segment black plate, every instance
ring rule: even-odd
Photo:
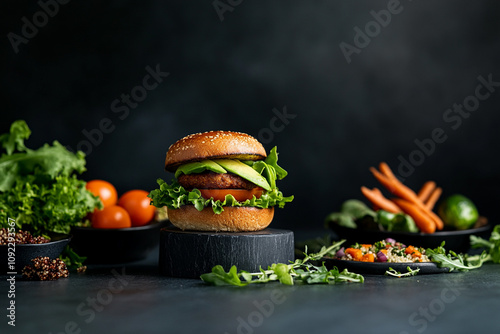
[[[79,255],[88,257],[85,264],[99,263],[104,264],[123,263],[136,261],[144,259],[159,243],[159,230],[166,222],[154,222],[143,226],[127,228],[111,229],[102,229],[87,227],[73,227],[71,231],[73,236],[70,245]]]
[[[72,237],[66,234],[57,234],[53,233],[48,235],[52,238],[50,242],[42,244],[15,244],[15,268],[8,267],[8,259],[9,245],[0,245],[0,274],[6,274],[10,272],[15,272],[20,275],[24,267],[31,264],[31,259],[41,256],[46,256],[52,259],[58,258],[61,253]]]
[[[455,252],[464,253],[468,251],[470,247],[470,235],[476,235],[484,238],[488,238],[494,225],[490,224],[478,228],[454,231],[438,231],[432,234],[401,232],[393,232],[347,228],[336,224],[329,224],[330,228],[335,232],[340,239],[347,239],[346,245],[350,245],[356,243],[371,243],[389,238],[392,238],[407,245],[412,245],[416,247],[433,248],[439,247],[444,240],[446,250],[454,250]]]
[[[406,263],[391,263],[369,262],[352,261],[344,260],[340,260],[329,258],[324,258],[320,261],[324,261],[326,267],[330,269],[335,266],[340,270],[347,268],[348,271],[361,274],[384,275],[387,270],[391,268],[402,273],[407,273],[407,266],[414,270],[419,269],[418,275],[427,274],[436,274],[449,272],[449,268],[441,268],[432,262],[414,263],[410,262]]]

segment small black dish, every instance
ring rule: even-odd
[[[336,233],[339,238],[347,240],[346,245],[350,245],[356,243],[371,243],[389,238],[393,238],[397,241],[407,245],[412,245],[416,247],[433,248],[439,247],[444,240],[445,242],[445,249],[461,253],[466,253],[470,248],[470,235],[474,235],[488,239],[493,227],[492,223],[484,226],[476,228],[464,230],[446,231],[438,231],[431,234],[403,232],[393,232],[374,230],[358,229],[349,228],[335,224],[329,224],[329,227]]]
[[[419,269],[418,275],[427,274],[436,274],[449,272],[449,268],[441,268],[432,262],[412,263],[414,262],[400,263],[391,263],[387,262],[383,263],[379,262],[366,262],[342,260],[324,257],[321,261],[324,261],[325,266],[330,269],[335,266],[340,270],[347,269],[348,271],[360,274],[383,275],[391,268],[401,273],[406,273],[409,266],[412,270]]]
[[[58,258],[71,239],[71,235],[63,234],[50,233],[51,242],[40,244],[15,244],[15,265],[10,268],[9,261],[9,251],[12,251],[12,247],[8,245],[0,245],[0,274],[5,275],[5,274],[14,273],[21,276],[22,269],[27,265],[31,265],[31,259],[38,257],[44,257],[46,256],[52,259]]]
[[[132,262],[144,259],[159,243],[159,229],[164,226],[165,221],[157,222],[156,221],[143,226],[126,228],[110,229],[106,229],[86,227],[73,227],[71,231],[73,236],[70,245],[78,255],[88,257],[84,264],[111,264]]]

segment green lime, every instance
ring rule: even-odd
[[[474,203],[469,199],[462,195],[456,194],[446,198],[440,205],[438,209],[438,213],[446,226],[455,228],[461,230],[471,228],[477,220],[479,216],[478,211]]]

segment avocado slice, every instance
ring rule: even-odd
[[[194,162],[185,164],[178,167],[175,173],[175,177],[178,178],[182,174],[186,174],[186,175],[194,173],[200,173],[206,170],[212,171],[218,173],[227,173],[227,171],[220,165],[211,160],[204,160],[199,162]]]
[[[268,191],[272,191],[272,188],[264,177],[251,167],[244,163],[238,160],[226,159],[220,159],[214,161],[228,171],[237,175],[263,188]]]

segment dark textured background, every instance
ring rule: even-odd
[[[417,147],[414,141],[428,139],[435,128],[442,128],[447,137],[404,182],[417,189],[427,179],[434,179],[449,194],[459,192],[472,198],[483,213],[495,219],[500,196],[500,160],[497,155],[499,142],[500,92],[496,91],[455,130],[443,120],[444,111],[474,93],[480,75],[500,82],[500,3],[496,1],[401,1],[402,9],[348,64],[339,47],[340,42],[353,43],[356,27],[363,29],[374,17],[369,13],[387,8],[388,1],[286,1],[269,3],[244,1],[224,13],[221,21],[211,1],[155,1],[72,2],[59,6],[59,12],[15,53],[7,37],[9,31],[21,35],[24,16],[31,20],[41,7],[34,2],[29,5],[8,1],[1,4],[2,49],[0,98],[2,102],[1,133],[6,132],[13,119],[25,119],[33,132],[28,145],[34,148],[55,139],[73,148],[86,138],[81,131],[96,129],[103,118],[109,118],[115,127],[89,153],[85,179],[102,178],[114,183],[120,192],[133,188],[153,189],[157,177],[171,178],[163,169],[164,155],[169,145],[186,134],[215,129],[238,130],[258,137],[274,117],[273,108],[297,115],[265,145],[268,150],[275,145],[279,147],[281,165],[289,171],[289,176],[279,184],[285,195],[295,194],[295,201],[277,213],[273,227],[300,229],[321,226],[324,216],[349,198],[361,198],[359,187],[377,185],[368,171],[368,167],[386,161],[397,170],[400,156],[407,159]],[[110,104],[142,83],[147,66],[154,67],[171,74],[122,120]]]

